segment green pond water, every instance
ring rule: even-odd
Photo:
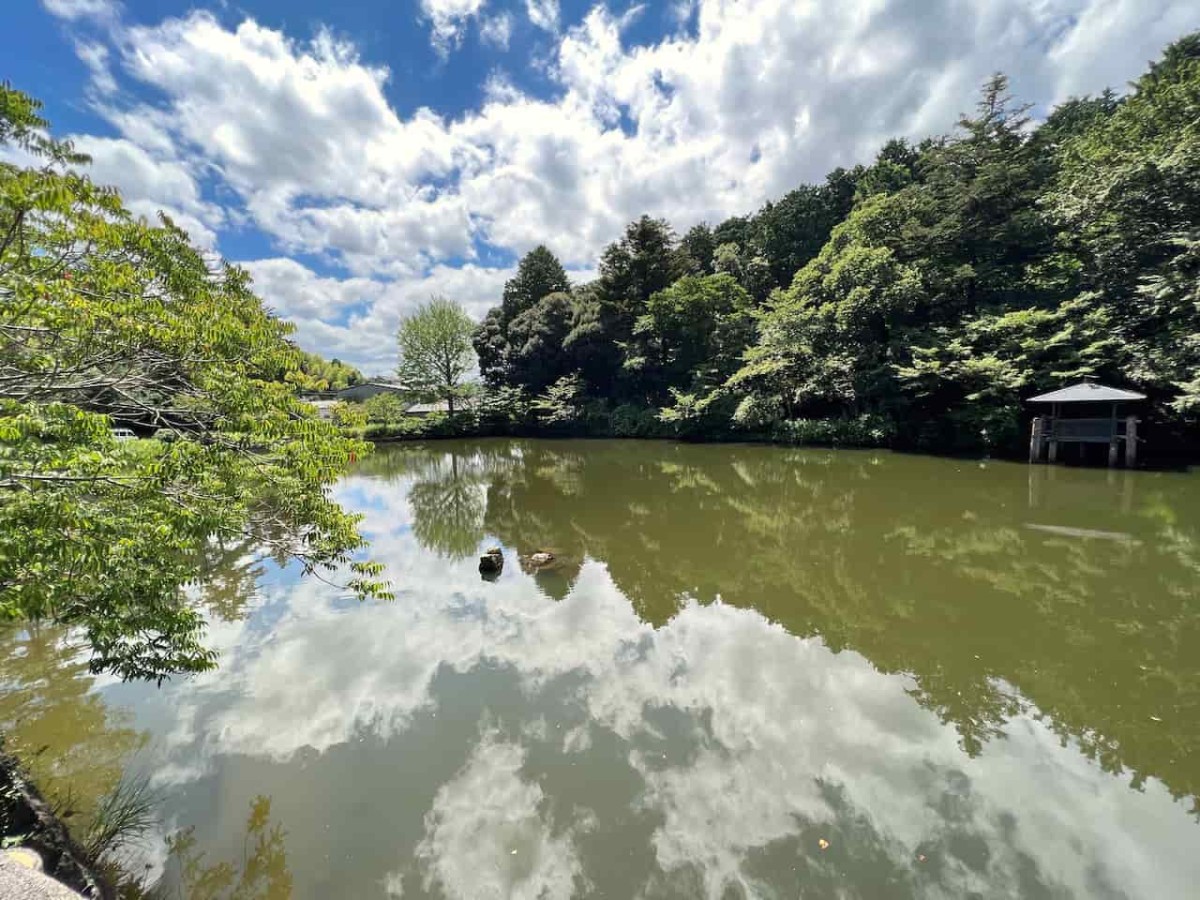
[[[396,591],[395,602],[360,604],[335,587],[258,557],[251,546],[214,547],[197,600],[209,607],[220,670],[160,688],[92,677],[68,635],[54,628],[6,632],[0,666],[0,724],[46,786],[84,821],[96,799],[123,776],[143,775],[158,794],[158,823],[125,856],[174,897],[355,898],[1100,897],[1197,898],[1200,888],[1200,476],[956,461],[879,453],[628,442],[488,441],[383,447],[336,488],[341,501],[357,510]],[[477,554],[496,544],[505,550],[504,573],[492,583],[477,572]],[[554,566],[536,571],[518,558],[541,549],[555,554]]]

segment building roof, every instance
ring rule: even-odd
[[[448,413],[449,405],[446,399],[436,401],[416,403],[407,407],[406,414],[423,414],[441,412]],[[455,407],[457,411],[466,411],[474,408],[475,402],[472,397],[456,398]]]
[[[448,402],[444,400],[439,400],[441,401],[417,403],[407,407],[406,414],[415,414],[439,412],[448,412],[449,408]]]
[[[374,381],[365,381],[339,389],[335,392],[339,395],[358,393],[365,391],[402,393],[408,390],[405,386],[394,383]]]
[[[1077,384],[1030,398],[1027,402],[1036,403],[1118,402],[1140,401],[1146,399],[1146,395],[1137,392],[1106,386],[1088,380]]]

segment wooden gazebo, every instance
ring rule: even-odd
[[[1126,468],[1136,466],[1138,418],[1132,415],[1119,416],[1121,405],[1139,402],[1146,399],[1145,395],[1133,391],[1101,385],[1089,379],[1077,384],[1031,398],[1026,402],[1051,405],[1050,415],[1035,417],[1031,427],[1030,462],[1057,462],[1059,443],[1108,444],[1108,465],[1114,468],[1118,463],[1120,446],[1124,443]]]

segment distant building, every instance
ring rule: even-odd
[[[448,414],[449,408],[447,401],[442,400],[433,402],[417,403],[409,406],[405,412],[406,416],[423,418],[433,414]]]
[[[417,403],[408,407],[405,413],[406,416],[422,418],[434,414],[449,414],[449,403],[445,400]],[[460,397],[455,404],[455,412],[461,412],[472,409],[474,405],[470,399]]]
[[[331,420],[333,407],[340,401],[329,399],[316,399],[314,400],[308,400],[317,410],[318,418],[324,420]]]
[[[335,392],[336,399],[346,402],[354,402],[359,403],[383,393],[393,393],[399,395],[406,393],[405,389],[400,385],[381,382],[365,382]]]

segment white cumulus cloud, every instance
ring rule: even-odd
[[[395,335],[401,318],[434,296],[445,296],[461,302],[471,315],[480,318],[500,295],[505,281],[513,275],[513,268],[488,268],[475,265],[451,266],[439,263],[428,270],[401,275],[389,280],[358,278],[343,279],[322,277],[290,258],[243,261],[254,278],[256,292],[275,310],[296,324],[299,344],[328,358],[337,357],[375,375],[393,370],[396,362]]]
[[[76,45],[76,55],[87,67],[91,74],[91,85],[102,94],[111,94],[116,91],[117,85],[109,64],[110,53],[107,47],[101,43],[79,41]]]
[[[480,27],[480,38],[498,49],[507,50],[511,39],[513,24],[513,16],[509,13],[505,13],[482,20]]]
[[[101,21],[115,19],[120,7],[118,3],[113,0],[42,0],[43,7],[54,16],[70,21],[89,19]]]
[[[104,90],[106,65],[119,63],[123,77],[152,89],[153,101],[119,103],[110,93],[99,107],[125,139],[158,159],[181,160],[219,187],[228,223],[247,223],[263,231],[283,253],[302,252],[344,267],[351,275],[417,283],[439,268],[479,267],[481,245],[516,256],[543,242],[573,267],[589,266],[628,221],[643,213],[666,217],[681,231],[700,220],[747,213],[803,182],[818,180],[835,167],[868,161],[885,139],[943,133],[973,104],[979,84],[996,69],[1010,73],[1014,95],[1045,108],[1071,95],[1125,85],[1171,40],[1200,25],[1193,2],[1176,0],[849,0],[835,5],[808,0],[696,0],[682,8],[693,27],[634,45],[627,37],[628,20],[598,4],[565,33],[555,0],[526,0],[529,22],[555,35],[548,69],[553,89],[533,96],[513,86],[521,80],[492,75],[477,107],[448,116],[428,107],[400,113],[389,96],[394,76],[380,61],[364,59],[355,45],[324,30],[307,42],[248,18],[234,27],[203,11],[155,23],[112,27],[109,54],[90,44],[81,53]],[[444,48],[457,43],[472,22],[498,47],[512,35],[510,13],[490,11],[484,0],[422,0],[421,13]],[[212,232],[216,220],[165,196],[138,199],[178,209]],[[99,0],[46,0],[78,10]],[[356,338],[357,352],[369,352],[370,341]],[[317,334],[318,315],[301,333]],[[391,305],[375,318],[392,322]]]
[[[118,186],[130,211],[152,222],[156,222],[159,211],[164,212],[189,234],[195,243],[206,249],[213,249],[217,243],[216,230],[223,223],[224,214],[221,208],[202,199],[201,190],[192,172],[186,164],[178,160],[156,158],[136,143],[122,138],[104,138],[87,135],[76,135],[71,137],[77,149],[91,158],[89,173],[96,182]]]
[[[434,45],[442,52],[447,52],[457,46],[461,41],[463,33],[469,21],[478,16],[486,5],[487,0],[421,0],[421,10],[430,23]]]
[[[560,20],[560,9],[559,0],[526,0],[526,9],[530,22],[539,28],[552,32],[558,31]]]

